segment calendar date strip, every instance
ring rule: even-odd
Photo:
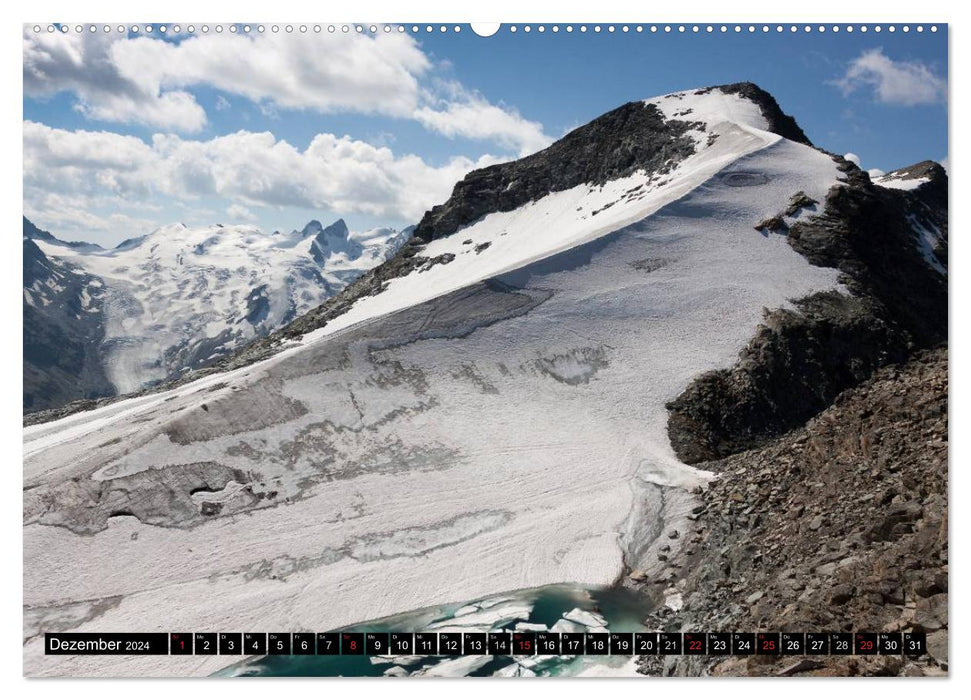
[[[133,633],[45,633],[45,653],[51,655],[356,655],[368,656],[433,655],[451,656],[474,655],[510,656],[637,655],[697,655],[720,656],[766,655],[830,656],[851,655],[903,655],[917,657],[926,654],[926,634],[918,632],[895,633],[689,632],[655,632],[609,633],[506,631],[484,633],[474,632],[366,632],[342,631],[321,633],[304,632],[218,633],[213,632]]]

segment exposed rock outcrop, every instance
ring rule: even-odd
[[[821,213],[797,220],[788,231],[788,243],[814,265],[838,268],[849,294],[829,292],[794,301],[795,310],[768,310],[764,321],[734,367],[701,375],[670,404],[669,435],[678,457],[689,463],[718,458],[752,447],[797,426],[829,405],[838,393],[864,380],[878,367],[905,359],[911,351],[947,340],[946,227],[946,173],[933,169],[933,179],[913,192],[876,187],[855,165],[838,157],[846,182],[830,189]],[[928,249],[925,238],[927,231],[941,232],[941,256]]]

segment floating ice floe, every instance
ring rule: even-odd
[[[481,656],[464,656],[446,660],[432,666],[417,671],[412,675],[416,676],[437,677],[461,677],[466,676],[488,663],[492,661],[492,657],[483,655]]]
[[[520,621],[516,623],[515,630],[519,631],[536,632],[544,632],[550,629],[544,624]]]
[[[596,613],[590,611],[586,611],[579,608],[578,607],[563,615],[563,619],[577,623],[589,628],[596,627],[606,627],[607,623],[606,619],[602,616]]]
[[[447,630],[465,631],[469,628],[491,628],[503,625],[516,620],[527,620],[532,610],[532,604],[523,602],[498,603],[488,608],[478,610],[461,616],[439,621],[428,625],[428,630],[443,631]]]
[[[587,628],[581,624],[563,619],[559,619],[550,629],[550,631],[560,633],[585,632]]]
[[[537,674],[532,670],[518,663],[514,663],[500,669],[493,674],[494,676],[503,677],[535,677]]]
[[[416,655],[406,656],[387,654],[369,656],[369,660],[372,665],[393,664],[405,666],[409,666],[417,664],[423,661],[425,657]]]

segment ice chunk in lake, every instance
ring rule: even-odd
[[[499,677],[535,677],[537,674],[533,671],[525,667],[518,663],[513,663],[498,670],[492,675]]]
[[[450,659],[418,671],[413,674],[415,676],[438,677],[461,677],[466,676],[492,661],[492,656],[481,655],[483,656],[466,656]]]
[[[515,630],[519,631],[546,632],[549,628],[545,624],[526,622],[516,622]]]
[[[532,604],[524,602],[514,602],[500,604],[461,616],[439,621],[429,625],[428,630],[445,631],[445,628],[469,631],[466,628],[491,628],[498,627],[516,620],[527,620],[532,610]]]
[[[586,611],[579,608],[575,608],[564,615],[562,619],[578,623],[588,628],[599,627],[605,627],[607,623],[604,617],[596,613],[590,611]]]
[[[559,619],[550,629],[551,632],[563,633],[580,632],[586,632],[587,628],[581,624],[563,619]]]

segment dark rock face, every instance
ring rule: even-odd
[[[947,219],[947,177],[941,168],[936,179],[926,185],[928,193],[890,190],[872,185],[867,175],[850,163],[842,161],[848,183],[843,187],[835,187],[828,193],[823,214],[793,225],[789,238],[791,246],[816,265],[839,268],[845,275],[845,282],[854,294],[875,298],[886,308],[887,315],[914,336],[915,341],[924,347],[947,338],[947,278],[933,269],[920,255],[914,223],[932,224],[943,229],[946,241]]]
[[[707,373],[694,380],[684,392],[668,405],[670,413],[668,431],[675,453],[688,464],[717,459],[751,447],[799,425],[828,406],[839,392],[867,378],[877,367],[906,358],[910,338],[898,328],[882,319],[875,302],[827,291],[798,301],[796,311],[780,310],[770,312],[734,368]]]
[[[947,339],[947,280],[921,255],[913,222],[929,223],[946,232],[946,176],[941,168],[932,181],[912,193],[872,186],[867,175],[850,163],[839,159],[847,181],[828,192],[823,213],[795,223],[787,235],[790,245],[815,265],[838,268],[852,296],[835,293],[818,294],[796,302],[797,311],[772,310],[733,368],[703,374],[670,404],[669,435],[678,458],[690,463],[720,458],[757,445],[797,426],[828,406],[838,393],[866,379],[879,366],[904,360],[914,349],[933,346]],[[939,260],[946,265],[946,250]]]
[[[948,221],[946,216],[948,203],[948,179],[947,172],[939,163],[932,161],[923,161],[916,164],[887,173],[881,180],[888,178],[900,180],[925,179],[928,180],[913,190],[902,191],[902,196],[907,200],[925,223],[931,223],[941,232],[943,240],[934,249],[934,253],[943,265],[947,266],[947,251]]]
[[[267,285],[263,284],[255,288],[246,297],[247,313],[245,320],[255,327],[264,322],[269,312],[269,299],[267,295]]]
[[[693,141],[684,134],[694,126],[689,122],[664,119],[664,115],[653,105],[640,102],[630,102],[571,132],[544,150],[519,160],[473,171],[456,185],[449,200],[426,213],[416,229],[414,237],[426,242],[449,235],[489,213],[510,211],[553,192],[566,190],[582,184],[600,185],[609,180],[627,176],[641,169],[654,173],[663,173],[694,152]]]
[[[81,399],[91,399],[112,394],[113,389],[105,374],[97,348],[104,336],[103,316],[98,306],[99,287],[96,279],[47,257],[33,240],[51,235],[38,229],[24,218],[23,259],[23,287],[30,295],[31,303],[23,299],[23,411],[35,411]],[[87,308],[82,300],[85,293],[90,299]]]
[[[767,232],[778,233],[788,231],[788,225],[782,216],[777,215],[766,218],[754,226],[755,229],[762,232]]]

